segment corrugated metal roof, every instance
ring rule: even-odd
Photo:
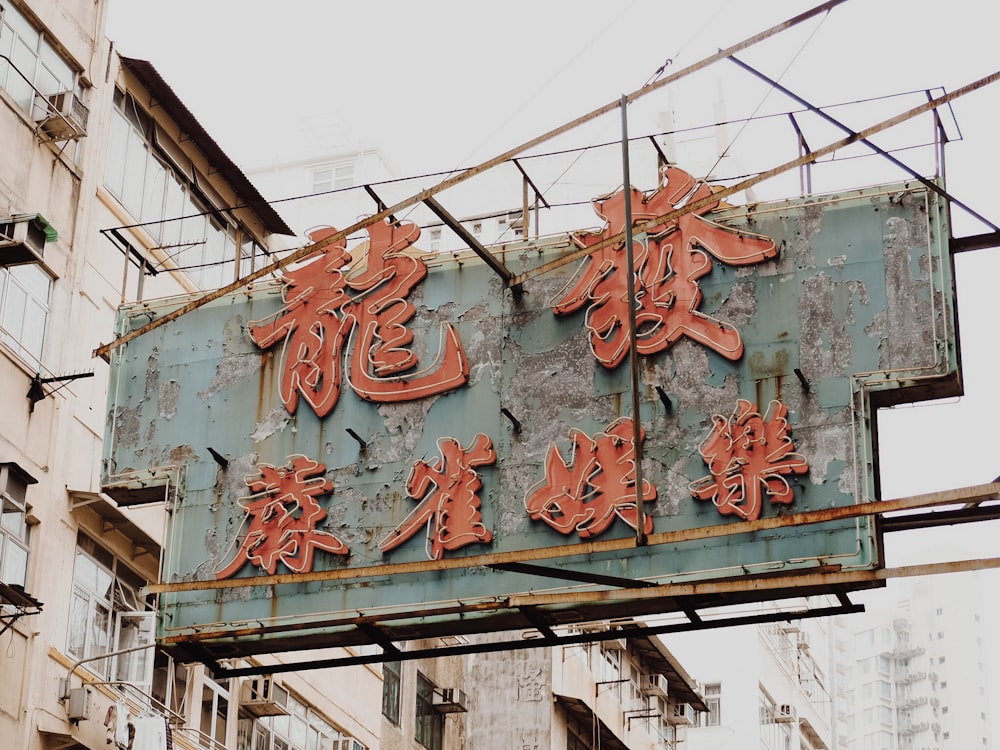
[[[263,197],[241,170],[227,155],[202,126],[150,62],[122,56],[120,60],[123,67],[134,75],[168,112],[184,133],[188,135],[220,174],[230,185],[245,204],[259,216],[267,232],[283,235],[295,235],[293,231]]]

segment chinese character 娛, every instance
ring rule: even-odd
[[[556,444],[550,445],[545,459],[545,479],[530,489],[525,498],[525,506],[531,519],[543,521],[566,536],[574,532],[584,539],[598,536],[609,528],[616,518],[620,518],[634,529],[638,527],[636,495],[635,448],[633,438],[633,424],[631,418],[621,418],[612,423],[606,431],[591,437],[579,430],[571,430],[569,436],[573,447],[570,460],[566,462]],[[642,488],[642,502],[654,502],[657,496],[655,487],[644,480]],[[644,533],[651,533],[653,525],[652,518],[646,515]],[[640,438],[644,440],[645,432],[640,430]]]

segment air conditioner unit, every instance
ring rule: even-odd
[[[72,91],[65,91],[46,96],[36,104],[36,121],[43,132],[50,138],[58,141],[75,140],[85,136],[90,111]]]
[[[788,704],[781,704],[776,707],[774,719],[776,723],[783,723],[792,722],[794,719],[794,714],[792,705]]]
[[[30,263],[40,263],[43,258],[45,245],[48,239],[45,222],[36,214],[23,214],[0,220],[0,267],[5,267]]]
[[[467,712],[467,698],[463,691],[456,688],[439,688],[434,691],[432,699],[432,704],[435,710],[440,713],[450,713]]]
[[[611,639],[607,639],[600,641],[601,651],[625,651],[627,647],[627,642],[625,638],[613,638]]]
[[[288,692],[270,676],[252,678],[243,683],[241,697],[241,705],[249,713],[257,717],[281,715],[288,715]]]
[[[666,676],[659,674],[643,675],[641,686],[641,692],[647,696],[656,696],[664,698],[668,697],[668,682]]]
[[[695,712],[689,704],[681,703],[671,705],[666,716],[668,724],[685,726],[694,724]]]

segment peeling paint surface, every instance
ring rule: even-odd
[[[544,477],[550,445],[567,454],[571,429],[592,435],[631,413],[629,363],[610,370],[594,360],[582,312],[555,316],[550,305],[578,269],[572,264],[528,280],[519,294],[503,289],[496,275],[476,258],[435,263],[413,297],[412,349],[424,362],[435,360],[442,321],[457,329],[469,361],[469,383],[458,390],[414,401],[373,405],[345,389],[335,409],[322,420],[308,409],[288,414],[279,397],[275,358],[254,347],[244,321],[264,319],[282,307],[279,285],[265,286],[213,302],[128,344],[112,364],[124,387],[109,409],[108,474],[146,470],[159,461],[183,466],[185,494],[172,515],[166,581],[208,580],[232,544],[243,514],[237,502],[256,461],[282,466],[289,455],[302,454],[325,464],[334,491],[325,499],[325,527],[351,548],[349,557],[316,554],[315,571],[425,561],[422,535],[383,553],[377,543],[402,523],[414,505],[404,488],[414,463],[437,456],[437,440],[447,435],[466,445],[478,432],[491,438],[496,464],[479,466],[482,522],[493,539],[445,556],[508,552],[567,546],[559,565],[652,582],[697,581],[774,571],[807,570],[823,563],[859,570],[879,567],[877,531],[866,521],[774,530],[763,540],[750,535],[573,557],[571,539],[525,513],[524,495]],[[736,325],[746,348],[737,362],[687,339],[639,362],[643,479],[657,489],[647,508],[655,533],[739,522],[692,497],[687,486],[707,472],[698,448],[711,429],[713,415],[730,414],[740,399],[763,407],[780,400],[808,471],[788,478],[795,497],[782,514],[843,506],[876,499],[876,463],[868,425],[873,406],[960,393],[945,206],[921,187],[897,186],[756,206],[752,215],[730,208],[712,220],[775,239],[779,256],[749,268],[717,264],[700,280],[703,312]],[[173,627],[393,607],[569,587],[565,581],[479,568],[315,583],[272,587],[169,593],[162,598]],[[504,255],[509,270],[519,274],[559,255],[566,247],[528,244]],[[163,314],[187,301],[182,298],[122,311],[121,316]],[[633,530],[617,523],[601,538],[627,538]],[[230,461],[224,469],[211,458],[209,446]]]

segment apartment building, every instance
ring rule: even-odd
[[[830,646],[830,621],[816,618],[799,620],[778,620],[761,624],[674,634],[663,637],[669,648],[684,655],[685,662],[701,680],[699,684],[708,709],[688,732],[690,750],[725,750],[758,746],[763,750],[831,750],[835,745],[832,721],[835,689]]]
[[[500,650],[444,658],[391,661],[384,664],[381,747],[396,750],[450,750],[462,748],[481,750],[585,750],[591,748],[618,750],[686,750],[687,731],[708,708],[693,679],[657,637],[629,635],[631,628],[596,624],[571,631],[582,637],[599,637],[603,640],[539,648]],[[509,645],[524,634],[516,633],[498,641]],[[413,645],[425,649],[429,644],[421,642]]]
[[[981,584],[977,575],[928,577],[895,585],[881,606],[870,606],[865,613],[838,619],[838,675],[843,688],[843,702],[837,717],[844,726],[842,746],[846,750],[941,750],[992,747],[992,716],[988,679],[987,640]]]
[[[217,679],[201,664],[180,664],[152,644],[157,603],[142,587],[158,579],[165,519],[175,497],[167,492],[138,507],[123,505],[101,487],[101,457],[107,419],[108,363],[92,352],[114,338],[115,311],[120,303],[217,288],[266,260],[272,238],[293,232],[200,124],[149,61],[120,55],[104,38],[106,2],[0,0],[0,343],[0,386],[7,404],[0,425],[0,630],[5,641],[0,664],[0,736],[5,747],[45,750],[123,746],[163,747],[169,734],[174,747],[273,750],[378,747],[380,670],[360,665],[302,676]],[[149,392],[169,415],[169,391]]]

